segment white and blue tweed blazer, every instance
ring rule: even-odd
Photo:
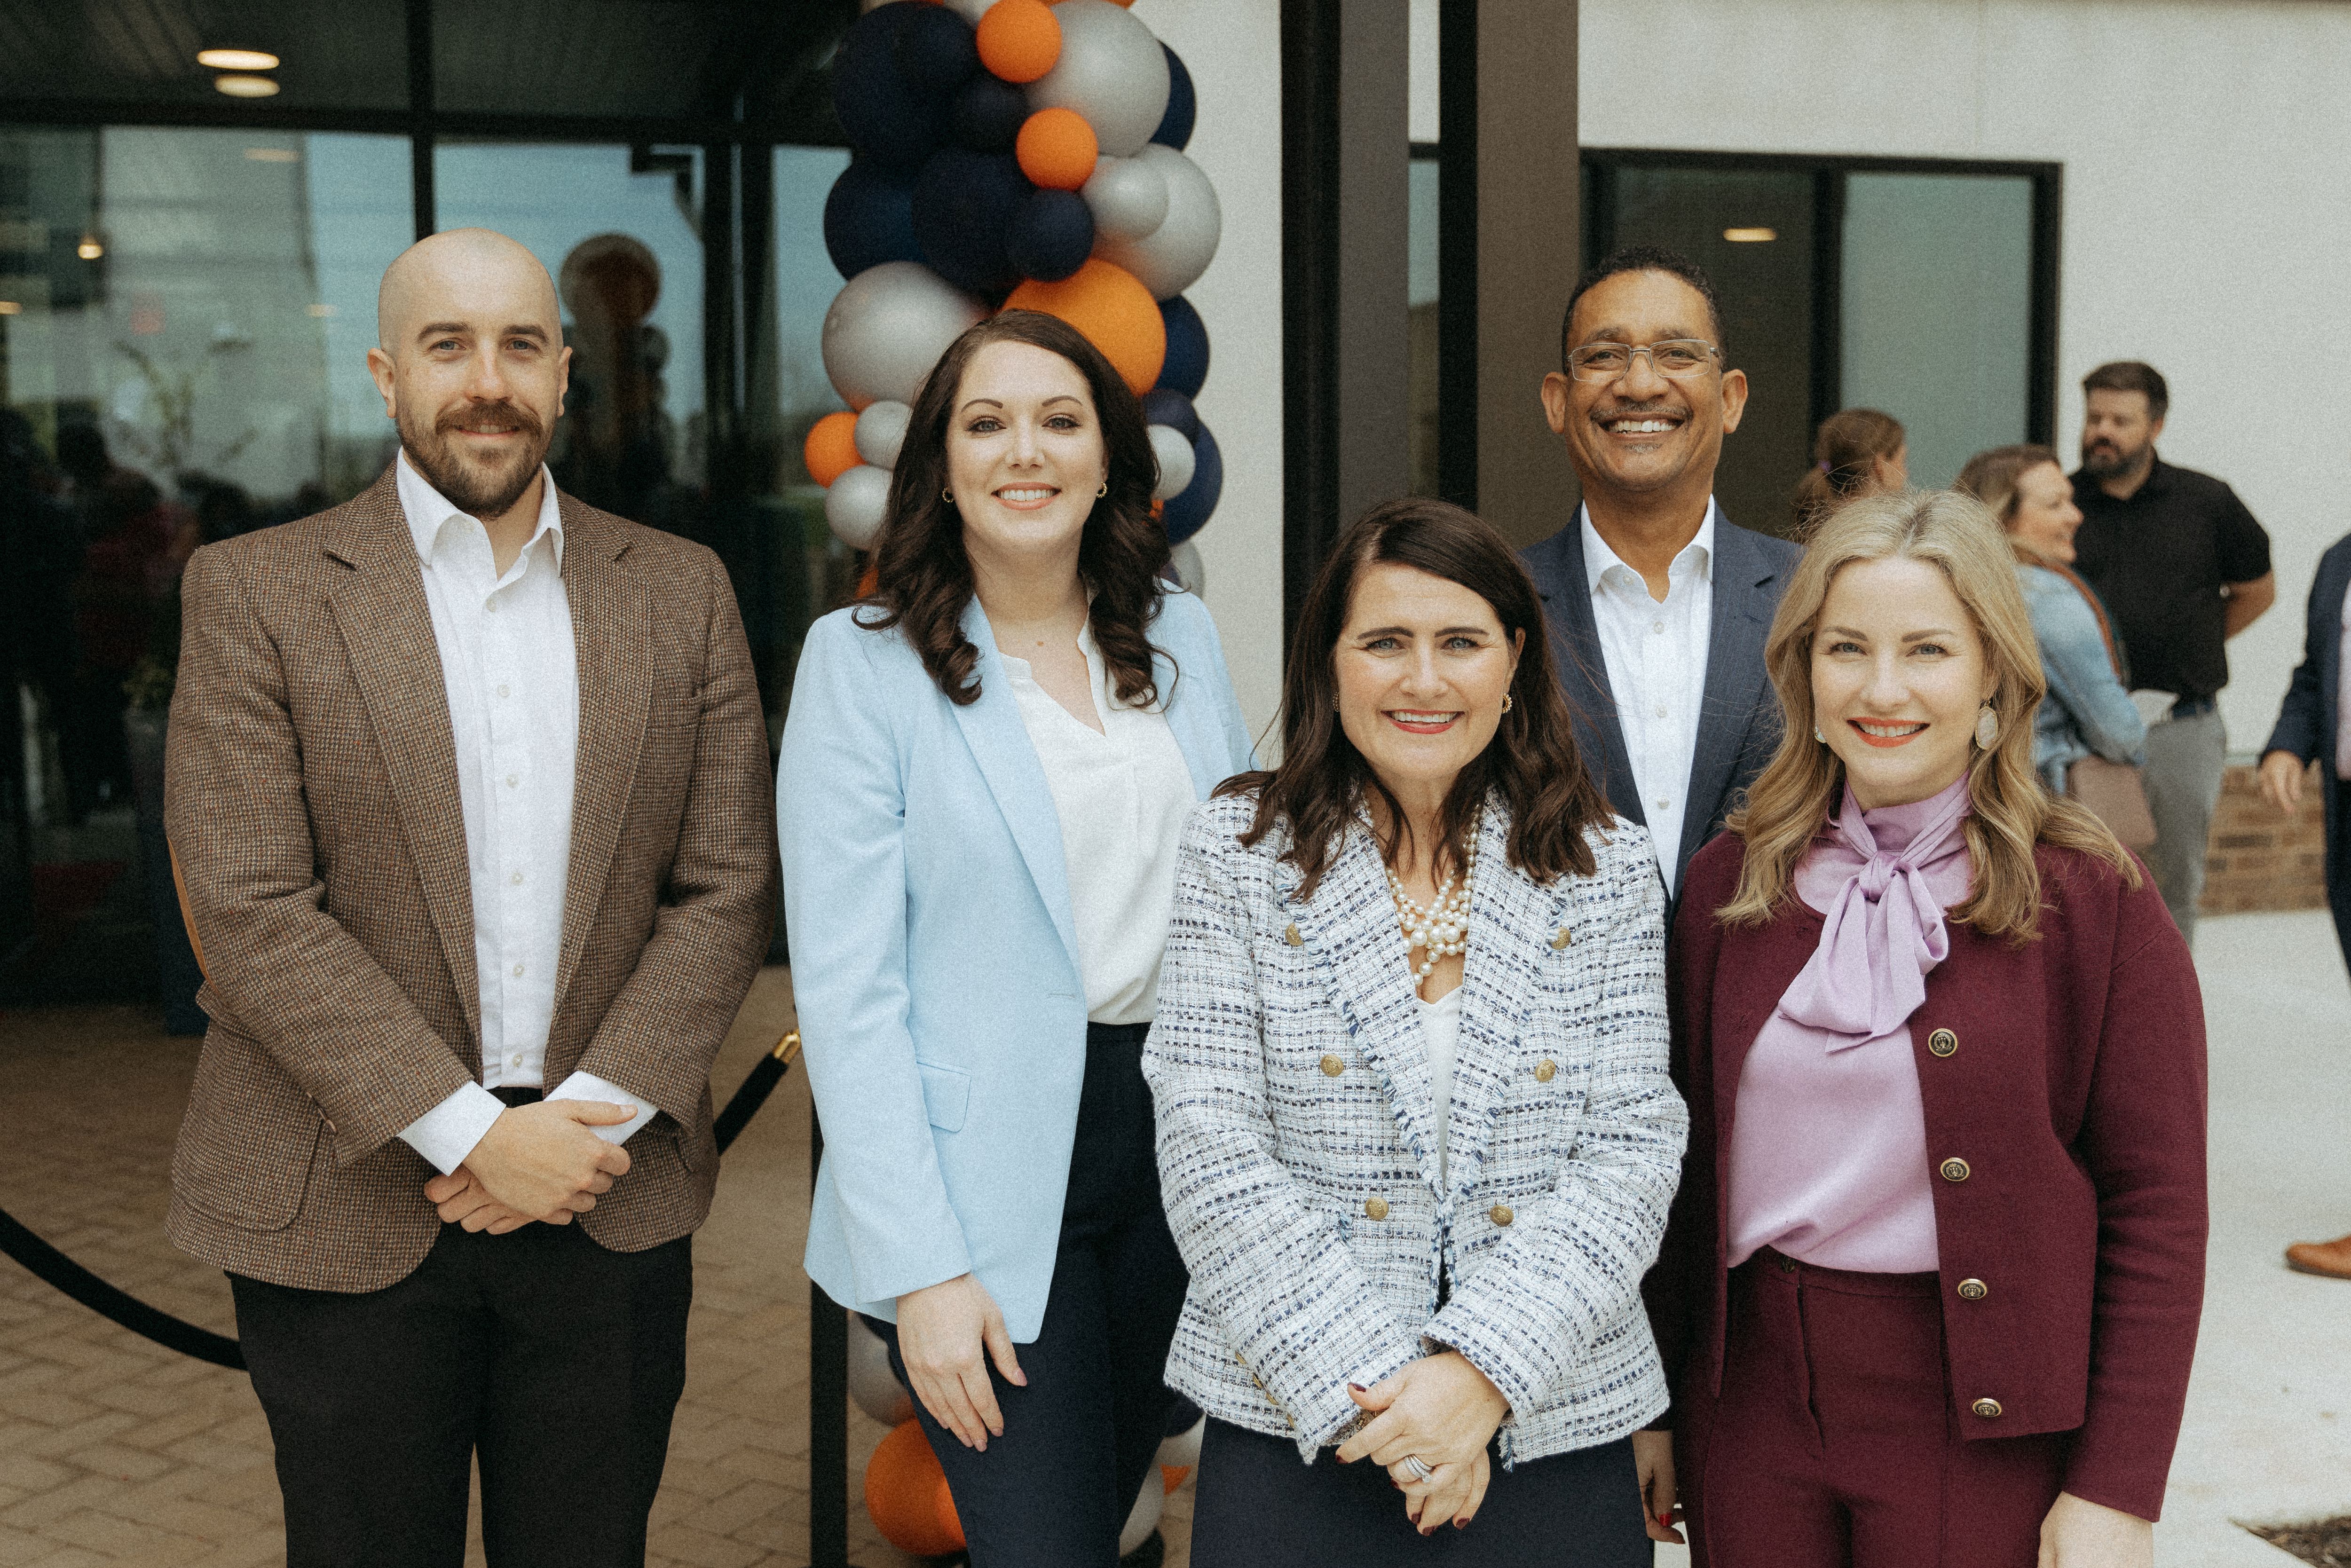
[[[1155,1093],[1164,1200],[1192,1281],[1168,1365],[1168,1382],[1221,1421],[1296,1441],[1303,1458],[1343,1438],[1359,1416],[1344,1384],[1374,1382],[1438,1349],[1456,1348],[1495,1382],[1511,1406],[1499,1436],[1505,1464],[1610,1441],[1640,1427],[1667,1407],[1668,1393],[1638,1288],[1657,1250],[1686,1145],[1687,1113],[1668,1076],[1662,888],[1644,830],[1625,822],[1593,837],[1596,873],[1542,885],[1507,862],[1508,810],[1491,799],[1480,831],[1449,1119],[1447,1180],[1440,1188],[1424,1030],[1382,860],[1367,830],[1352,831],[1308,902],[1279,829],[1253,849],[1239,844],[1256,801],[1238,795],[1204,801],[1187,825],[1145,1074]]]

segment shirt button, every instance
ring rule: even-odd
[[[1662,620],[1653,621],[1652,629],[1654,633],[1663,633],[1665,630],[1665,625]]]
[[[1659,798],[1655,803],[1656,809],[1661,810],[1667,810],[1669,803],[1666,798]]]
[[[1364,1213],[1367,1218],[1374,1221],[1384,1220],[1389,1212],[1389,1206],[1384,1198],[1374,1197],[1367,1200],[1364,1205]]]
[[[1494,1225],[1499,1228],[1506,1228],[1511,1224],[1514,1218],[1514,1212],[1508,1205],[1496,1204],[1489,1211],[1489,1218]]]
[[[513,967],[512,974],[518,977],[523,976],[525,972],[525,967],[524,964],[517,963]]]
[[[1554,1061],[1547,1058],[1539,1062],[1533,1071],[1533,1075],[1537,1082],[1546,1083],[1552,1082],[1556,1073],[1556,1065]]]
[[[509,686],[506,684],[500,684],[496,688],[496,695],[502,698],[507,697],[509,694]]]
[[[1656,708],[1656,716],[1661,719],[1665,718],[1669,715],[1667,706],[1661,705]]]
[[[525,880],[525,873],[519,870],[511,873],[510,881],[513,885],[521,885]]]
[[[516,1052],[509,1057],[508,1061],[511,1066],[519,1067],[523,1062],[523,1053]]]
[[[1332,1054],[1326,1054],[1321,1058],[1319,1065],[1322,1072],[1327,1076],[1335,1077],[1342,1075],[1344,1070],[1344,1064],[1340,1058]]]
[[[486,601],[486,612],[490,613],[495,613],[497,608],[497,602],[493,599]],[[1662,626],[1660,622],[1660,631]]]
[[[507,784],[511,788],[518,786],[518,774],[508,774],[506,779]]]

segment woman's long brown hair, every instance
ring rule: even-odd
[[[1252,847],[1286,822],[1291,841],[1283,856],[1304,873],[1299,898],[1310,898],[1370,795],[1384,801],[1387,824],[1378,842],[1385,862],[1395,865],[1411,833],[1402,808],[1346,736],[1338,716],[1335,656],[1361,572],[1373,564],[1399,564],[1459,584],[1493,608],[1507,640],[1522,640],[1511,685],[1512,705],[1485,750],[1462,768],[1442,805],[1431,862],[1440,869],[1463,863],[1470,827],[1489,790],[1499,790],[1510,811],[1510,863],[1547,883],[1568,873],[1591,876],[1596,863],[1586,832],[1608,828],[1611,813],[1574,747],[1566,701],[1554,677],[1540,596],[1522,565],[1497,529],[1460,507],[1416,497],[1377,505],[1342,534],[1318,575],[1300,613],[1283,680],[1283,758],[1278,768],[1228,779],[1216,793],[1256,795],[1256,818],[1240,841]]]
[[[969,328],[942,356],[917,397],[892,481],[876,551],[877,589],[859,611],[859,624],[873,629],[900,628],[946,698],[960,706],[978,699],[977,650],[964,634],[960,622],[975,591],[961,514],[948,499],[947,432],[965,372],[978,350],[995,342],[1019,342],[1047,350],[1071,361],[1088,382],[1108,462],[1107,495],[1096,500],[1081,533],[1078,570],[1092,595],[1091,627],[1119,701],[1131,706],[1159,702],[1146,629],[1157,613],[1165,591],[1158,574],[1170,556],[1165,529],[1149,509],[1159,475],[1140,401],[1092,343],[1066,321],[1038,312],[1013,309]]]

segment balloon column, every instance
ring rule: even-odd
[[[852,411],[826,415],[809,433],[804,454],[811,477],[827,487],[826,519],[844,543],[869,549],[883,524],[890,477],[917,392],[938,358],[963,330],[998,309],[1030,308],[1059,316],[1082,331],[1144,401],[1161,478],[1155,492],[1171,545],[1186,540],[1207,522],[1221,493],[1221,456],[1192,404],[1207,377],[1210,350],[1202,319],[1182,294],[1209,266],[1221,234],[1218,201],[1205,173],[1184,154],[1196,115],[1192,82],[1181,60],[1118,0],[892,0],[867,12],[851,27],[833,62],[834,105],[855,153],[827,198],[823,227],[829,253],[846,280],[822,326],[822,355],[829,380]]]

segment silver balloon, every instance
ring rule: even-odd
[[[1221,234],[1221,214],[1215,190],[1205,172],[1184,154],[1162,144],[1147,146],[1136,160],[1163,174],[1168,190],[1168,210],[1165,220],[1142,239],[1129,239],[1107,233],[1099,234],[1092,255],[1126,269],[1144,284],[1155,299],[1165,300],[1184,291],[1204,273],[1216,253]]]
[[[1079,112],[1094,129],[1101,152],[1122,158],[1141,152],[1164,117],[1170,90],[1170,75],[1164,48],[1147,26],[1113,0],[1061,0],[1051,7],[1061,34],[1061,49],[1053,68],[1026,89],[1031,110],[1062,106]]]
[[[843,400],[858,410],[883,399],[911,404],[937,360],[962,332],[987,316],[987,306],[916,262],[891,261],[869,268],[845,283],[828,310],[821,334],[821,354],[828,377]]]
[[[1159,481],[1153,493],[1155,499],[1165,501],[1179,495],[1191,484],[1195,473],[1196,455],[1193,445],[1174,427],[1155,424],[1148,427],[1148,436],[1158,463]],[[858,424],[862,433],[864,422],[862,416]]]
[[[1205,597],[1206,580],[1205,566],[1196,543],[1189,538],[1172,547],[1170,560],[1178,580],[1186,591],[1197,597]]]
[[[826,493],[825,517],[835,535],[854,549],[871,549],[884,519],[891,472],[870,465],[858,465],[842,473]]]
[[[890,1367],[886,1344],[855,1312],[848,1313],[847,1382],[851,1398],[866,1416],[890,1428],[914,1417],[912,1396],[904,1385],[900,1384]]]
[[[1164,172],[1144,159],[1101,157],[1081,193],[1092,214],[1098,236],[1106,235],[1139,240],[1157,229],[1168,214],[1169,194]]]
[[[1121,1533],[1118,1548],[1119,1555],[1123,1558],[1137,1550],[1158,1527],[1165,1509],[1165,1494],[1161,1478],[1155,1470],[1148,1475]]]
[[[905,402],[884,399],[870,404],[858,415],[854,428],[854,443],[864,464],[884,469],[893,469],[911,419],[911,408]]]
[[[995,4],[997,0],[943,0],[948,8],[976,26],[984,14]]]

